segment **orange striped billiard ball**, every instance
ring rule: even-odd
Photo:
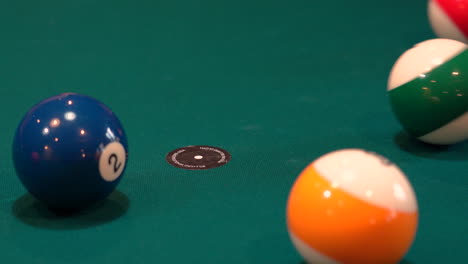
[[[292,242],[300,254],[308,263],[347,264],[396,264],[404,257],[411,246],[416,234],[418,222],[418,207],[416,197],[410,182],[398,167],[385,158],[375,153],[360,149],[344,149],[331,152],[319,158],[309,165],[297,178],[290,192],[287,204],[287,226]]]

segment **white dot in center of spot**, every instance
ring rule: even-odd
[[[203,159],[203,156],[199,155],[197,155],[193,157],[195,158],[193,159],[201,160],[199,159]]]

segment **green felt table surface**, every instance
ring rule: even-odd
[[[391,112],[386,93],[386,83],[390,69],[400,54],[416,43],[434,37],[427,19],[425,0],[370,1],[246,0],[231,1],[217,0],[101,0],[58,1],[5,0],[0,2],[0,194],[0,263],[44,263],[147,263],[300,264],[302,260],[290,242],[286,228],[285,207],[289,190],[296,177],[306,165],[325,153],[342,148],[362,148],[378,152],[398,164],[413,184],[419,202],[420,220],[416,239],[402,264],[463,263],[468,257],[468,144],[460,144],[446,148],[436,148],[417,142],[405,134]],[[11,157],[11,146],[15,128],[26,111],[39,100],[63,92],[76,92],[90,95],[102,101],[115,111],[125,126],[129,141],[129,158],[127,170],[117,191],[102,205],[73,216],[60,216],[52,213],[26,193],[15,174]],[[225,166],[209,170],[192,171],[175,168],[166,162],[165,155],[174,149],[188,145],[209,145],[224,148],[232,154],[232,160]]]

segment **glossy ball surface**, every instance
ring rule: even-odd
[[[339,263],[350,264],[395,264],[403,258],[412,244],[416,233],[418,221],[418,207],[414,191],[410,183],[402,172],[397,166],[378,154],[359,149],[344,149],[331,152],[320,157],[305,168],[296,180],[290,192],[287,204],[287,226],[292,242],[300,254],[308,263],[335,264]]]
[[[438,37],[456,40],[466,43],[468,43],[468,0],[429,0],[428,5],[428,17],[433,30]]]
[[[125,132],[118,118],[110,109],[100,102],[90,97],[77,94],[68,93],[54,96],[43,101],[33,107],[26,114],[20,123],[16,131],[12,148],[14,165],[18,176],[25,188],[35,197],[53,209],[78,209],[86,207],[106,198],[116,187],[120,181],[127,164],[128,147]]]
[[[387,89],[391,107],[396,117],[405,130],[411,135],[427,143],[442,145],[454,144],[468,139],[468,47],[463,42],[447,39],[433,39],[419,43],[402,54],[394,64],[389,76]]]

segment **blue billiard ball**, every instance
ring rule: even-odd
[[[126,167],[128,155],[128,148],[126,136],[121,123],[115,114],[102,103],[88,96],[70,93],[65,93],[47,99],[39,103],[30,109],[20,123],[16,131],[12,148],[14,165],[18,176],[22,184],[34,197],[43,202],[52,209],[82,209],[106,198],[116,187],[121,179]]]

